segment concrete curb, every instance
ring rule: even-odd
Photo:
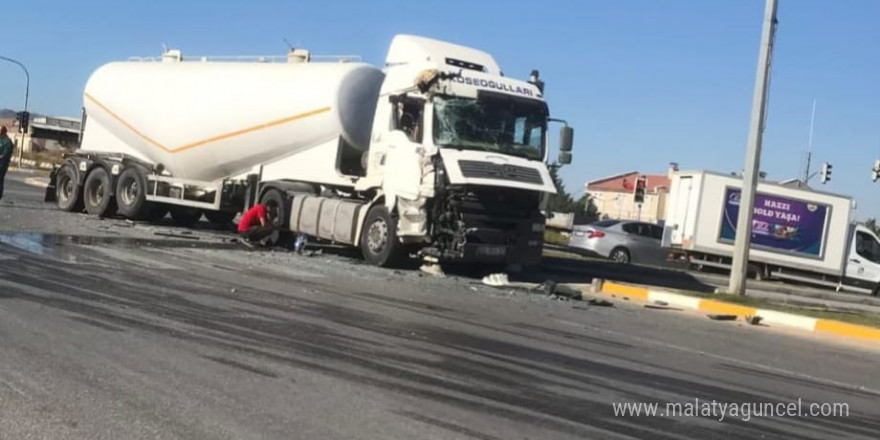
[[[596,293],[626,298],[652,304],[663,304],[676,308],[699,311],[709,314],[720,314],[742,316],[760,316],[762,324],[779,325],[816,333],[831,334],[844,337],[865,339],[880,342],[880,329],[833,320],[824,319],[758,308],[720,301],[684,295],[649,287],[624,284],[612,282],[602,282],[593,284],[592,293]]]

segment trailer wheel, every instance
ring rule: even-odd
[[[123,171],[118,180],[116,190],[116,199],[119,213],[128,218],[134,220],[143,220],[148,219],[153,208],[152,204],[146,200],[146,196],[147,184],[146,177],[141,169],[137,167],[129,167]]]
[[[86,211],[91,214],[100,217],[111,217],[116,213],[117,209],[116,203],[114,199],[111,195],[111,185],[109,176],[106,170],[102,167],[96,167],[88,174],[83,189],[84,203]]]
[[[190,227],[200,220],[203,213],[200,209],[196,208],[181,206],[170,206],[170,212],[172,219],[176,225],[183,227]]]
[[[370,264],[382,267],[389,267],[397,263],[401,255],[402,246],[399,242],[396,235],[397,223],[396,219],[384,205],[377,205],[370,209],[367,215],[360,238],[360,247],[365,260]]]
[[[212,223],[219,226],[225,226],[231,223],[238,214],[237,212],[219,211],[213,211],[206,210],[204,213],[206,218]]]
[[[72,212],[82,212],[84,208],[82,193],[81,188],[78,183],[77,171],[69,163],[62,166],[58,171],[55,178],[56,180],[55,186],[57,206],[63,211]]]

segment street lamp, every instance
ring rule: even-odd
[[[26,67],[20,62],[16,60],[0,55],[0,60],[8,61],[21,67],[24,72],[26,76],[26,86],[24,106],[24,112],[28,112],[29,88],[29,73]],[[24,147],[24,134],[22,131],[22,145],[20,145],[18,155],[18,166],[21,167],[22,161],[22,154]]]

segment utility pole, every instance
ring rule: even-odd
[[[745,167],[736,233],[733,258],[728,291],[734,294],[745,295],[749,248],[751,241],[753,210],[759,170],[768,94],[772,55],[776,23],[777,0],[766,0],[765,10],[753,101],[750,130],[745,162]]]
[[[26,85],[24,105],[24,111],[26,114],[28,110],[29,90],[29,73],[26,67],[20,62],[16,60],[0,55],[0,60],[8,61],[19,66],[24,72],[26,76]],[[22,145],[19,146],[18,157],[18,167],[20,168],[22,164],[22,154],[24,147],[24,133],[20,133],[22,134]]]
[[[806,158],[806,168],[804,174],[804,184],[808,184],[810,177],[811,156],[812,152],[812,147],[814,128],[815,115],[816,107],[816,101],[814,97],[812,107],[810,127],[809,135]]]

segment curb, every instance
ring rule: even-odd
[[[648,303],[662,303],[672,307],[703,312],[710,314],[720,314],[742,316],[758,316],[762,318],[761,323],[780,325],[816,333],[831,334],[844,337],[865,339],[880,342],[880,329],[833,320],[817,318],[772,310],[754,308],[737,304],[684,295],[648,287],[616,283],[604,281],[599,283],[601,287],[592,289],[597,293],[634,299]]]

